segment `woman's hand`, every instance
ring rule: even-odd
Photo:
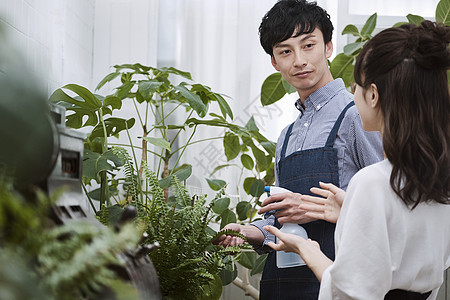
[[[319,182],[321,188],[311,188],[311,192],[318,195],[323,197],[317,197],[306,195],[302,195],[301,199],[302,203],[299,205],[299,209],[307,211],[304,215],[312,218],[325,220],[332,223],[336,223],[338,219],[340,213],[340,209],[342,205],[345,195],[345,191],[341,189],[330,183],[325,183]]]
[[[307,240],[301,237],[291,234],[281,232],[280,230],[273,226],[264,226],[264,229],[270,233],[278,237],[279,240],[277,244],[269,241],[268,246],[278,251],[293,252],[299,254],[307,265],[315,274],[320,282],[325,269],[332,265],[333,261],[332,261],[320,250],[320,246],[317,242],[310,239]]]

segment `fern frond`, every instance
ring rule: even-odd
[[[132,159],[125,148],[115,146],[112,149],[113,153],[117,155],[121,160],[125,162],[123,169],[125,175],[126,181],[128,184],[126,191],[132,199],[132,201],[138,201],[138,191],[140,190],[139,185],[139,177],[135,168],[133,165]]]

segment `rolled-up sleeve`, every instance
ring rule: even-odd
[[[269,241],[275,242],[275,236],[263,229],[263,227],[267,225],[271,225],[274,226],[275,222],[275,218],[274,214],[270,212],[266,214],[264,219],[253,222],[249,225],[252,225],[258,228],[262,232],[264,236],[264,240],[263,244],[259,247],[255,246],[254,249],[258,254],[262,254],[267,253],[272,251],[274,250],[267,245]]]

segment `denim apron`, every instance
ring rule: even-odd
[[[311,195],[310,188],[319,186],[319,181],[339,186],[339,177],[337,149],[333,148],[337,133],[346,112],[355,102],[350,102],[341,112],[330,133],[324,147],[298,151],[293,153],[286,157],[285,155],[289,139],[294,123],[290,125],[286,133],[280,156],[279,167],[279,186],[288,189],[293,192]],[[295,299],[318,299],[320,284],[313,272],[307,266],[280,268],[276,267],[276,251],[271,251],[268,256],[264,268],[260,285],[260,299],[278,299],[282,300]],[[335,224],[320,220],[302,224],[307,232],[309,238],[318,242],[321,249],[328,258],[334,260],[334,236]],[[276,219],[275,224],[277,228],[282,227]]]

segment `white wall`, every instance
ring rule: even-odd
[[[93,58],[92,54],[94,17],[94,0],[1,0],[0,5],[0,24],[5,28],[8,35],[13,39],[17,46],[24,54],[24,58],[33,72],[46,84],[49,93],[66,83],[77,83],[87,86],[91,86],[92,76],[92,64]]]

